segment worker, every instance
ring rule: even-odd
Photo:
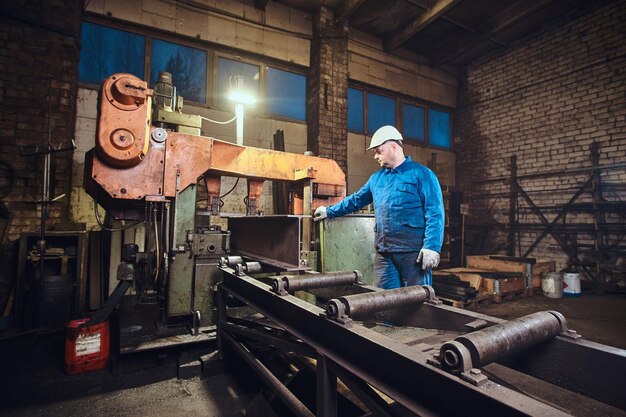
[[[362,188],[331,207],[319,206],[314,213],[314,221],[339,217],[356,211],[373,202],[375,213],[375,245],[376,251],[374,268],[377,286],[384,289],[391,289],[412,285],[432,285],[432,271],[439,263],[444,230],[444,211],[441,187],[435,174],[428,168],[411,160],[410,156],[405,156],[403,148],[403,137],[395,127],[387,125],[380,128],[373,134],[368,151],[374,149],[374,159],[383,167],[373,174]]]

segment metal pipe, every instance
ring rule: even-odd
[[[362,282],[362,273],[356,271],[346,271],[332,272],[324,274],[312,274],[304,276],[299,276],[295,277],[285,276],[276,279],[272,284],[273,289],[276,293],[282,290],[289,292],[312,289],[332,287],[355,284]]]
[[[535,313],[515,319],[506,323],[496,325],[458,337],[452,341],[443,344],[440,350],[440,362],[443,369],[449,372],[458,373],[474,368],[481,367],[546,341],[553,339],[566,329],[565,319],[559,312],[545,311]]]
[[[344,313],[349,317],[412,305],[420,304],[434,296],[434,292],[431,287],[423,286],[411,286],[396,289],[380,291],[344,296],[337,299],[332,299],[327,303],[326,308],[327,313],[330,318],[336,318]]]
[[[221,338],[228,342],[237,352],[253,369],[257,374],[281,399],[288,408],[295,414],[302,417],[316,417],[313,413],[272,373],[247,349],[226,332],[220,331]]]

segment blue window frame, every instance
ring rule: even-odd
[[[425,112],[424,108],[406,103],[403,103],[402,108],[403,132],[404,137],[408,139],[418,140],[424,142],[425,140]]]
[[[363,133],[363,118],[364,92],[361,90],[352,88],[348,88],[348,130],[354,132],[359,133]]]
[[[367,129],[368,133],[372,134],[380,127],[386,125],[396,125],[396,102],[393,98],[371,93],[367,93]]]
[[[79,81],[92,84],[100,84],[110,75],[121,72],[133,74],[141,79],[145,79],[145,45],[146,41],[144,36],[87,22],[83,22],[81,26],[81,46],[78,69]]]
[[[199,49],[193,48],[162,40],[154,39],[152,45],[150,72],[150,85],[152,86],[157,82],[159,72],[166,71],[172,74],[172,83],[177,89],[178,94],[182,96],[185,100],[200,103],[206,103],[206,82],[207,60],[207,52]]]
[[[451,149],[450,113],[433,109],[429,109],[429,143],[434,146]]]
[[[266,77],[267,86],[266,95],[267,109],[270,115],[282,116],[303,121],[306,121],[306,77],[302,75],[270,67],[268,67],[266,73]]]
[[[235,82],[235,77],[239,76],[243,76],[243,88],[244,92],[258,99],[259,93],[260,66],[246,63],[240,61],[219,57],[217,68],[217,77],[215,89],[217,93],[216,97],[219,104],[223,106],[229,106],[233,104],[228,100],[228,96]]]

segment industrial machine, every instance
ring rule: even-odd
[[[163,346],[150,340],[193,338],[201,341],[206,328],[212,328],[221,356],[235,355],[247,362],[273,394],[275,415],[318,416],[453,416],[478,414],[500,416],[622,415],[626,407],[626,351],[587,341],[567,327],[567,319],[555,311],[545,311],[507,321],[441,304],[431,286],[417,286],[385,291],[371,286],[371,216],[341,218],[327,225],[311,223],[311,209],[321,204],[331,204],[345,197],[344,175],[333,160],[241,146],[199,135],[197,119],[183,115],[167,76],[153,92],[144,82],[129,74],[115,74],[105,81],[100,95],[97,146],[86,155],[85,189],[115,218],[146,223],[144,239],[124,246],[117,275],[120,283],[99,315],[105,317],[131,287],[135,292],[133,308],[119,315],[139,312],[152,323],[150,334],[128,349]],[[224,175],[248,179],[247,213],[228,220],[228,230],[196,222],[197,181],[200,177],[206,188],[208,213],[220,213],[220,177]],[[259,199],[265,179],[290,182],[290,215],[259,215]],[[189,330],[187,335],[169,333],[169,325],[183,323]],[[361,244],[365,256],[352,251]]]
[[[168,74],[162,74],[154,90],[147,87],[147,83],[130,74],[115,74],[104,80],[99,98],[96,146],[86,154],[84,184],[86,190],[113,218],[145,223],[145,233],[139,243],[132,242],[124,246],[117,275],[120,283],[103,308],[105,316],[116,306],[131,287],[136,291],[138,300],[125,317],[140,311],[145,323],[133,325],[130,321],[125,328],[142,329],[145,334],[139,338],[143,347],[152,346],[149,341],[157,336],[168,336],[175,324],[181,324],[182,333],[192,328],[192,336],[201,336],[201,328],[213,326],[213,288],[217,280],[217,260],[231,252],[231,233],[217,226],[196,223],[197,185],[199,178],[206,186],[207,210],[208,214],[218,214],[220,207],[221,175],[247,178],[247,215],[260,216],[259,201],[265,179],[289,182],[290,211],[299,221],[297,233],[305,244],[296,253],[295,268],[311,268],[311,208],[317,205],[333,203],[345,196],[345,176],[334,160],[242,146],[200,135],[201,117],[181,114],[182,98],[178,97]],[[181,335],[175,333],[175,340],[179,343]]]
[[[506,416],[623,416],[626,405],[624,374],[626,370],[626,351],[587,341],[568,327],[566,319],[556,311],[544,311],[508,321],[441,304],[431,286],[416,286],[384,291],[364,284],[358,271],[315,274],[286,273],[269,278],[261,268],[247,273],[240,267],[223,262],[224,278],[218,286],[218,342],[225,353],[233,352],[244,359],[281,403],[271,404],[277,415],[314,416],[450,416],[473,415]],[[240,300],[254,310],[244,319],[224,302],[230,297]],[[285,374],[271,359],[279,355],[289,362],[289,372]]]

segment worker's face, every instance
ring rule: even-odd
[[[387,168],[391,167],[392,157],[392,141],[388,141],[374,149],[374,159],[383,167]]]

